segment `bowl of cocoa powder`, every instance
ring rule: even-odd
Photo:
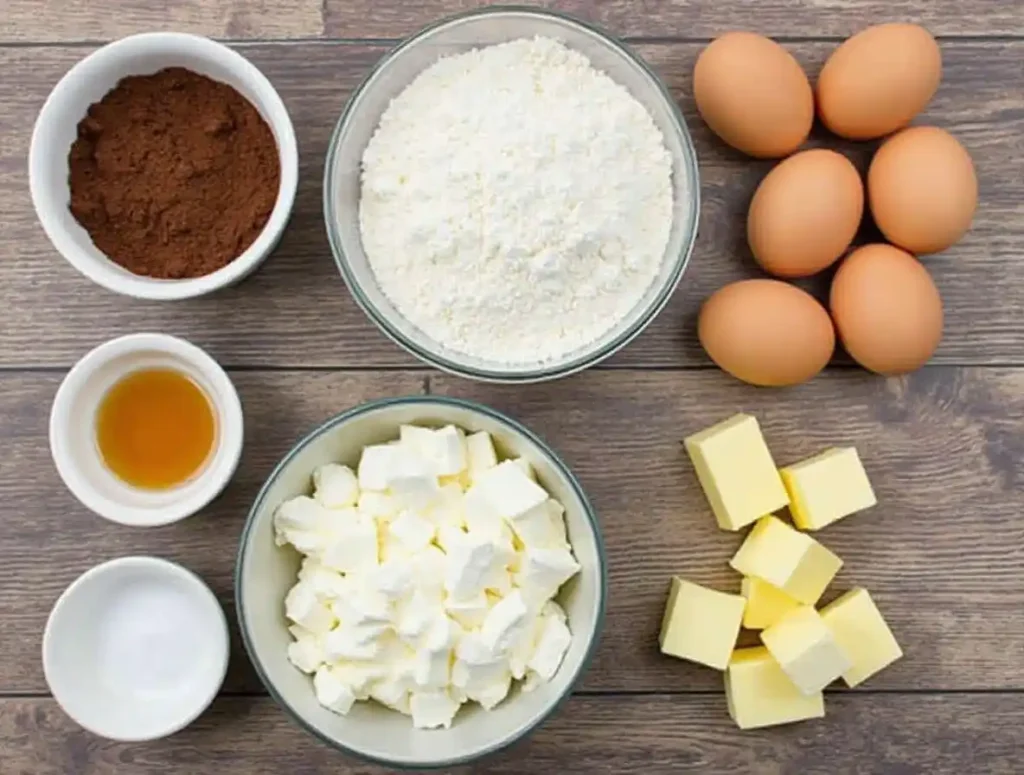
[[[109,290],[136,298],[170,300],[197,297],[236,283],[251,273],[275,250],[293,208],[298,176],[298,155],[293,126],[282,100],[266,77],[240,53],[207,38],[181,33],[147,33],[128,37],[100,48],[73,66],[54,88],[37,117],[29,153],[29,178],[33,203],[42,227],[58,252],[85,276]]]

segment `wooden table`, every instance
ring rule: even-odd
[[[223,694],[197,724],[169,740],[143,745],[112,744],[77,729],[47,695],[40,662],[40,637],[50,606],[67,583],[95,562],[130,553],[155,553],[186,564],[212,584],[233,619],[231,584],[237,537],[256,489],[282,454],[306,431],[333,413],[366,399],[415,392],[476,398],[511,413],[544,435],[574,466],[600,513],[609,551],[611,595],[604,641],[575,698],[533,738],[471,770],[481,772],[918,773],[968,775],[1024,772],[1024,206],[1024,4],[1018,0],[763,0],[565,0],[553,3],[627,37],[664,78],[685,111],[699,151],[705,205],[692,265],[668,308],[639,340],[601,368],[554,384],[517,388],[473,384],[425,369],[382,336],[356,307],[337,276],[321,225],[321,173],[328,136],[351,90],[393,41],[438,16],[472,5],[469,0],[110,0],[4,0],[0,40],[0,499],[0,771],[3,775],[368,773],[380,771],[329,750],[293,725],[264,692],[233,633],[234,653]],[[788,390],[749,389],[712,368],[695,342],[694,319],[701,300],[724,283],[753,273],[743,229],[746,204],[768,165],[743,159],[717,142],[695,115],[690,86],[694,59],[709,38],[739,25],[780,37],[812,73],[843,36],[882,19],[917,19],[941,37],[946,77],[924,120],[951,128],[975,156],[982,201],[971,234],[947,254],[928,259],[947,306],[946,338],[931,365],[906,379],[882,379],[841,363],[806,386]],[[253,279],[212,299],[173,304],[135,302],[95,288],[58,257],[36,223],[27,192],[26,159],[31,125],[49,89],[70,66],[104,40],[169,27],[234,41],[275,83],[294,118],[303,162],[294,219],[278,252]],[[680,448],[679,438],[740,410],[757,412],[778,461],[789,463],[835,442],[859,447],[881,505],[829,529],[825,540],[847,560],[835,589],[870,587],[905,649],[907,657],[857,691],[830,691],[826,720],[742,734],[727,719],[719,674],[658,655],[655,636],[671,573],[732,590],[738,582],[725,563],[740,539],[717,530]],[[227,365],[245,403],[248,440],[239,474],[224,496],[199,517],[162,529],[132,531],[86,513],[56,478],[46,445],[49,404],[65,371],[86,350],[115,335],[150,329],[189,337]],[[863,162],[869,149],[849,147],[852,156]]]

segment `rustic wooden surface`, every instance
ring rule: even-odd
[[[429,371],[391,344],[365,320],[337,277],[323,233],[320,204],[322,160],[331,129],[350,91],[392,41],[439,15],[474,5],[470,0],[131,0],[6,0],[0,32],[0,497],[0,615],[0,774],[5,775],[380,773],[326,748],[294,726],[264,693],[236,638],[224,695],[196,725],[165,742],[117,745],[81,732],[48,697],[39,660],[40,636],[49,608],[66,584],[94,562],[129,553],[153,553],[182,562],[205,577],[229,610],[236,539],[255,491],[280,456],[308,429],[339,410],[368,398],[426,392],[475,398],[513,414],[545,436],[575,469],[599,510],[609,553],[611,593],[605,638],[577,696],[533,739],[466,772],[749,773],[1021,773],[1024,744],[1024,261],[1024,3],[999,0],[767,0],[757,3],[756,27],[780,37],[813,74],[841,36],[888,18],[920,20],[941,36],[947,78],[924,118],[954,131],[975,156],[982,201],[973,232],[951,252],[928,260],[947,304],[946,338],[933,364],[907,379],[878,379],[840,362],[812,384],[785,392],[748,389],[710,368],[694,339],[693,320],[702,298],[727,281],[753,273],[742,230],[745,207],[766,165],[743,159],[718,144],[696,117],[689,89],[693,61],[710,36],[752,22],[746,0],[565,0],[545,4],[578,13],[630,38],[665,79],[689,120],[701,161],[703,214],[693,263],[673,301],[643,336],[604,367],[556,384],[517,388],[473,384]],[[79,58],[107,39],[151,29],[183,29],[234,41],[273,80],[293,115],[303,158],[296,212],[279,251],[257,275],[237,288],[206,300],[170,305],[128,301],[91,286],[56,256],[35,221],[26,187],[26,153],[33,120],[52,84]],[[756,411],[779,462],[796,460],[832,443],[856,444],[877,489],[880,506],[826,530],[821,537],[847,561],[835,590],[861,583],[872,590],[907,652],[904,660],[856,691],[830,691],[826,720],[755,733],[738,734],[726,718],[718,674],[663,658],[653,645],[670,574],[730,589],[737,581],[725,564],[739,538],[717,531],[678,443],[681,437],[738,410]],[[48,406],[66,369],[87,349],[112,336],[142,329],[188,336],[229,366],[245,405],[249,439],[236,481],[201,517],[155,531],[127,530],[87,514],[57,480],[45,441]],[[862,165],[871,148],[840,146]]]

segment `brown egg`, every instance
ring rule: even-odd
[[[926,254],[942,251],[957,242],[969,229],[976,208],[978,188],[972,160],[961,144],[949,132],[933,127],[912,127],[893,136],[880,147],[872,161],[867,178],[869,203],[875,222],[889,241],[915,254]]]
[[[870,27],[851,37],[836,49],[825,63],[816,85],[818,112],[823,124],[834,133],[845,138],[860,140],[882,137],[905,126],[924,109],[938,88],[942,72],[941,53],[935,40],[927,30],[915,24],[889,23]]]
[[[850,355],[865,368],[883,374],[901,374],[915,370],[928,361],[941,340],[943,321],[942,303],[937,288],[925,267],[913,256],[891,245],[873,244],[856,249],[841,264],[833,280],[830,296],[830,308],[840,338]]]
[[[767,272],[783,277],[802,277],[811,275],[831,265],[846,251],[855,236],[863,214],[864,192],[858,171],[846,157],[831,150],[815,149],[798,153],[784,160],[768,173],[755,192],[748,215],[747,226],[748,241],[755,259]]]
[[[832,323],[824,307],[811,296],[795,286],[772,279],[752,279],[733,283],[718,290],[703,304],[698,321],[698,336],[709,357],[721,368],[741,380],[758,386],[789,386],[808,381],[826,366],[834,350],[835,338]]]
[[[768,38],[749,32],[732,32],[719,37],[707,46],[697,60],[694,72],[694,95],[699,112],[711,129],[726,143],[754,157],[773,158],[785,156],[796,150],[809,134],[814,116],[813,92],[805,74],[794,57],[778,44]]]

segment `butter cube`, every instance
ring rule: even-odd
[[[720,592],[676,577],[672,579],[670,594],[663,618],[659,641],[662,653],[700,663],[721,670],[726,668],[739,633],[745,602],[742,596]]]
[[[840,597],[821,610],[821,616],[837,641],[850,658],[853,664],[841,675],[848,686],[854,687],[900,658],[902,651],[882,615],[865,589],[855,588]]]
[[[767,582],[757,578],[746,577],[742,580],[741,593],[747,601],[743,619],[743,627],[750,629],[763,629],[769,627],[775,623],[787,613],[800,605],[797,601],[782,591]]]
[[[769,515],[758,521],[730,562],[731,566],[743,575],[757,578],[768,582],[798,601],[810,605],[816,602],[842,566],[842,560],[813,538],[796,530],[776,517]]]
[[[740,729],[751,729],[784,724],[824,716],[824,698],[821,692],[806,695],[799,691],[764,647],[736,649],[729,662],[725,677],[725,689],[729,715]]]
[[[788,497],[768,448],[762,436],[756,419],[751,415],[739,414],[725,421],[685,439],[684,444],[695,467],[698,478],[720,527],[727,530],[737,530],[788,504]]]
[[[818,530],[844,517],[875,505],[877,501],[866,473],[854,447],[834,448],[796,464],[783,468],[780,473],[789,495],[791,515],[795,524],[803,530]]]
[[[852,660],[847,656],[818,612],[810,606],[799,606],[760,634],[762,641],[781,668],[802,693],[809,695],[817,693],[852,667]]]

